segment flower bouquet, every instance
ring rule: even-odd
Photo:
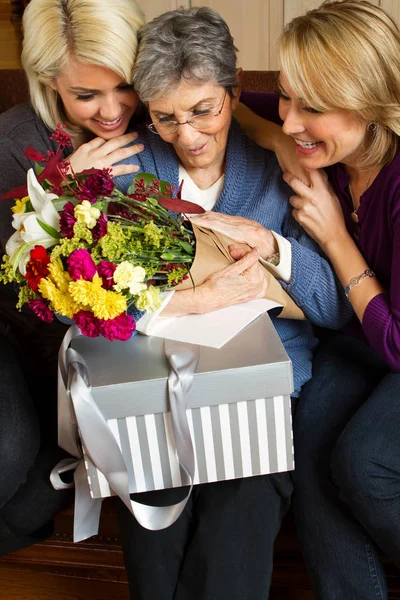
[[[214,231],[190,224],[184,214],[205,212],[200,206],[181,199],[180,188],[175,198],[173,186],[145,172],[135,175],[126,195],[116,189],[109,170],[90,169],[79,174],[70,173],[69,164],[61,160],[62,149],[72,143],[60,124],[52,136],[58,143],[58,151],[44,156],[29,147],[25,153],[30,159],[46,162],[44,169],[38,163],[28,172],[26,185],[13,189],[1,198],[18,198],[13,207],[13,226],[16,231],[8,240],[0,271],[0,281],[17,283],[19,287],[17,309],[26,304],[44,322],[50,323],[56,314],[71,319],[86,337],[102,336],[110,340],[128,340],[135,329],[134,313],[138,311],[154,311],[161,306],[161,292],[172,287],[184,289],[202,284],[209,275],[234,262],[229,252],[229,244],[234,241]],[[265,276],[268,280],[268,298],[282,304],[281,317],[299,319],[305,317],[269,271],[265,270]]]
[[[133,310],[152,311],[161,305],[161,291],[178,284],[186,279],[195,254],[195,240],[193,232],[181,214],[173,214],[167,208],[184,209],[193,213],[203,211],[199,206],[172,197],[174,191],[170,185],[145,172],[136,175],[126,195],[117,190],[108,170],[90,170],[78,175],[67,175],[65,166],[58,162],[58,170],[62,177],[57,183],[43,178],[40,184],[32,168],[27,174],[27,196],[16,201],[13,210],[13,226],[16,230],[7,243],[0,276],[3,283],[14,282],[19,285],[18,309],[25,304],[43,321],[52,322],[55,313],[73,320],[85,336],[94,337],[101,335],[111,340],[127,340],[135,329]]]

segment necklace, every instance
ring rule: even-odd
[[[351,213],[351,217],[354,223],[360,224],[359,223],[359,218],[357,212],[358,209],[356,209],[355,203],[352,191],[351,185],[349,182],[349,190],[353,206],[353,212]],[[361,195],[365,193],[369,186],[371,181],[372,173],[368,176],[368,178],[365,187]]]

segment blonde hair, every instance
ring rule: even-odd
[[[29,82],[31,102],[36,112],[50,129],[54,129],[59,121],[65,123],[70,133],[76,133],[77,129],[67,119],[63,109],[63,104],[56,91],[51,86],[52,81],[61,73],[71,58],[83,63],[104,67],[118,74],[124,82],[132,83],[134,66],[137,50],[137,32],[144,22],[144,13],[135,0],[31,0],[23,15],[23,47],[21,61]]]
[[[346,0],[342,2],[324,2],[319,9],[312,10],[290,22],[279,40],[279,49],[281,69],[296,95],[308,105],[322,112],[338,109],[346,109],[355,113],[366,126],[364,147],[358,163],[360,170],[389,163],[396,154],[400,132],[400,32],[393,20],[380,8],[365,1]]]

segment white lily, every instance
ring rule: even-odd
[[[39,220],[58,232],[60,228],[59,222],[60,218],[58,213],[53,204],[53,200],[58,199],[57,195],[45,192],[37,180],[33,169],[29,169],[27,176],[28,194],[34,211],[22,213],[15,213],[13,216],[12,226],[17,230],[9,239],[6,245],[6,251],[10,258],[17,263],[21,274],[25,275],[26,271],[26,265],[29,259],[30,251],[35,245],[41,245],[47,248],[53,246],[59,239],[53,236],[40,225]]]

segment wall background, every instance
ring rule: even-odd
[[[235,44],[239,49],[239,56],[238,65],[247,70],[278,70],[275,48],[275,44],[286,23],[310,9],[317,7],[321,4],[323,0],[139,0],[146,14],[148,21],[163,12],[183,6],[209,6],[217,10],[227,22],[235,40]],[[400,24],[400,0],[373,0],[374,4],[379,5],[391,15],[398,24]]]

